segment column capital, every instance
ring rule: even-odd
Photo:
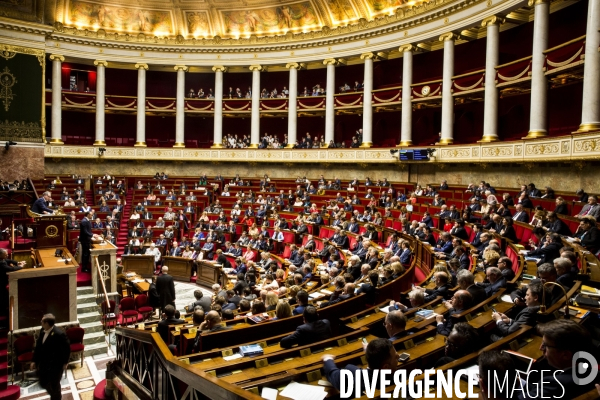
[[[504,17],[493,15],[482,20],[481,26],[484,27],[496,25],[502,25],[505,21]]]
[[[252,71],[262,71],[266,72],[268,67],[260,65],[256,64],[258,65],[250,65],[249,68]]]
[[[149,68],[149,66],[147,64],[143,63],[136,63],[135,66],[135,68],[139,70],[140,69],[148,70]]]
[[[213,66],[212,69],[213,72],[225,72],[227,71],[227,67],[223,66]]]
[[[345,59],[341,58],[339,59],[330,58],[323,60],[323,64],[326,65],[336,65],[334,66],[341,65],[346,65],[347,61]]]
[[[293,68],[297,70],[304,69],[306,68],[306,64],[304,63],[291,62],[286,64],[286,68],[288,69],[292,69]]]
[[[181,70],[185,72],[187,72],[189,68],[187,66],[183,65],[175,65],[174,68],[175,71],[177,71]]]
[[[49,57],[49,59],[53,61],[56,60],[61,61],[59,62],[64,62],[65,59],[64,56],[56,54],[51,54]]]
[[[364,60],[367,59],[374,59],[376,58],[376,54],[372,52],[365,52],[360,55],[360,59]]]
[[[461,38],[460,37],[460,36],[452,32],[450,32],[440,35],[439,40],[440,41],[455,41]]]
[[[414,52],[418,50],[418,49],[415,45],[411,44],[406,44],[399,47],[398,50],[400,53],[409,52]]]
[[[528,2],[528,6],[531,7],[535,5],[549,3],[549,0],[529,0]]]
[[[106,67],[108,66],[108,62],[104,60],[95,60],[94,63],[94,65],[98,66],[102,66]]]

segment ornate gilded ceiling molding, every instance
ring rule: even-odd
[[[96,31],[65,26],[59,22],[54,23],[54,32],[48,37],[55,41],[74,42],[80,44],[113,47],[121,49],[132,49],[142,51],[175,51],[183,53],[245,52],[289,50],[308,47],[321,47],[349,41],[363,41],[368,38],[383,36],[437,20],[443,20],[448,15],[488,0],[432,0],[409,8],[398,8],[394,14],[380,16],[368,21],[362,18],[355,22],[333,28],[324,25],[321,30],[297,33],[288,32],[283,35],[264,36],[258,37],[254,35],[248,38],[223,38],[219,36],[206,38],[161,37],[141,34],[106,32],[103,28]],[[276,45],[268,47],[239,47],[241,46],[266,45]],[[224,47],[226,49],[215,49],[215,46]],[[101,43],[93,39],[102,39]],[[314,39],[327,39],[318,41]]]

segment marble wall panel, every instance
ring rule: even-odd
[[[0,160],[2,160],[0,174],[0,179],[10,181],[26,179],[28,177],[34,179],[40,179],[44,177],[44,145],[30,147],[15,145],[6,150],[4,146],[0,147]]]

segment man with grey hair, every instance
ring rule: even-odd
[[[31,207],[31,211],[37,214],[47,214],[51,215],[54,214],[54,211],[48,207],[48,203],[52,201],[51,192],[45,191],[42,195],[42,197],[38,198]]]
[[[446,320],[443,315],[436,315],[437,329],[438,333],[445,336],[449,335],[453,327],[456,322],[462,322],[458,319],[451,316],[455,314],[459,314],[470,307],[472,304],[472,296],[467,290],[458,290],[454,295],[450,301],[443,302],[444,304],[449,310],[449,314]]]
[[[557,277],[556,282],[562,285],[567,292],[574,284],[575,276],[571,273],[572,269],[572,263],[568,258],[561,257],[554,259],[553,263],[557,273]]]
[[[487,280],[489,281],[489,284],[485,286],[485,291],[487,296],[489,297],[496,293],[502,288],[506,287],[506,280],[502,273],[500,269],[496,267],[489,267],[486,271]],[[478,286],[482,286],[481,284]]]
[[[473,299],[473,304],[479,304],[483,302],[487,297],[486,293],[484,288],[475,284],[474,279],[472,272],[462,269],[457,274],[457,283],[460,289],[468,291],[472,295]]]
[[[395,310],[399,310],[405,313],[413,310],[425,304],[425,295],[423,291],[418,289],[413,289],[408,295],[409,300],[411,305],[412,306],[408,307],[401,303],[393,300],[390,301],[390,305],[389,309],[390,311]]]

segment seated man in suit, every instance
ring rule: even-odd
[[[390,340],[378,338],[369,342],[366,347],[365,354],[368,367],[366,374],[368,378],[368,383],[376,388],[380,388],[379,379],[379,374],[377,380],[373,380],[373,371],[377,370],[389,372],[388,376],[393,376],[398,366],[398,354]],[[341,388],[341,370],[335,364],[333,355],[327,354],[322,357],[324,364],[324,370],[328,381],[339,391]],[[351,364],[347,364],[344,369],[350,371],[354,377],[356,372],[361,368]],[[363,381],[360,385],[361,388],[366,388],[365,375],[361,374]],[[354,387],[347,387],[352,397],[355,391]]]
[[[407,319],[402,312],[397,310],[393,310],[390,307],[391,311],[387,315],[384,321],[384,325],[389,338],[387,339],[391,342],[395,342],[394,341],[405,336],[407,332],[405,330]]]
[[[329,321],[325,319],[319,321],[317,310],[314,306],[306,306],[303,312],[304,324],[299,326],[294,333],[281,339],[280,346],[285,349],[290,348],[295,345],[301,346],[330,338],[332,335]]]
[[[600,248],[600,235],[598,230],[596,226],[596,219],[590,216],[586,216],[581,219],[580,224],[578,231],[579,233],[574,241],[584,247],[589,251],[595,254]]]
[[[511,281],[515,278],[515,273],[512,268],[513,266],[512,260],[508,257],[504,256],[499,258],[497,264],[498,267],[501,271],[507,282]]]
[[[42,197],[38,198],[31,207],[31,211],[38,214],[54,214],[54,211],[48,207],[48,203],[52,201],[51,192],[47,191],[42,194]]]
[[[520,392],[518,399],[551,398],[559,398],[565,395],[570,398],[575,398],[589,391],[594,388],[594,380],[582,385],[579,380],[574,379],[575,371],[586,370],[582,363],[590,362],[582,357],[574,358],[575,354],[581,352],[594,352],[589,348],[592,343],[589,332],[581,325],[572,320],[558,319],[538,326],[539,333],[543,335],[541,348],[547,362],[554,370],[553,375],[541,370],[544,366],[534,367],[528,376],[526,389]]]
[[[555,259],[553,263],[557,273],[557,278],[556,282],[565,288],[566,291],[573,287],[575,280],[577,276],[577,273],[573,271],[573,263],[568,258],[560,257]]]
[[[479,286],[483,286],[485,288],[486,294],[489,297],[496,293],[502,288],[506,287],[506,279],[503,275],[500,269],[496,267],[490,267],[486,270],[486,274],[488,282],[484,283],[478,283]]]
[[[354,296],[355,292],[355,287],[354,283],[345,283],[344,278],[338,275],[335,279],[334,277],[336,289],[331,295],[329,301],[324,301],[318,306],[321,308],[329,306],[350,298]]]
[[[300,290],[296,295],[296,302],[297,306],[294,309],[292,313],[295,315],[303,314],[306,307],[307,307],[308,303],[308,293],[304,290]]]
[[[524,211],[524,208],[522,204],[517,204],[515,207],[515,213],[512,218],[514,222],[515,221],[527,223],[529,221],[529,217],[527,213],[527,212]]]
[[[476,305],[482,303],[487,297],[487,295],[484,288],[475,284],[474,281],[474,276],[472,272],[468,270],[460,270],[457,274],[457,284],[461,290],[467,290],[471,295],[473,299],[472,305]]]
[[[555,233],[549,234],[550,238],[550,243],[546,244],[546,246],[541,246],[534,250],[525,253],[526,257],[531,257],[540,258],[539,264],[547,263],[551,263],[560,256],[560,250],[562,247],[562,240],[559,234]]]
[[[176,325],[185,323],[185,321],[177,318],[175,318],[175,307],[171,305],[166,305],[163,311],[163,317],[161,321],[157,325],[157,331],[160,335],[164,343],[168,345],[170,350],[174,353],[178,347],[176,345],[172,344],[169,345],[169,325]]]
[[[451,299],[450,301],[445,301],[444,304],[449,310],[449,314],[447,318],[442,315],[436,315],[437,330],[439,334],[446,336],[450,334],[455,323],[460,322],[457,318],[453,318],[452,315],[459,314],[470,307],[473,299],[470,293],[466,290],[458,290]]]
[[[535,326],[542,298],[542,292],[544,289],[541,283],[535,283],[530,285],[529,283],[525,298],[526,308],[523,309],[512,319],[502,313],[492,312],[492,318],[496,323],[496,330],[491,336],[491,340],[495,342],[506,336],[519,330],[522,325]]]
[[[425,302],[429,302],[433,300],[438,296],[442,296],[442,297],[447,299],[449,296],[449,291],[451,288],[449,282],[450,277],[444,272],[436,272],[433,279],[436,286],[434,289],[427,289],[420,287],[420,291],[421,290],[425,291]]]
[[[369,283],[363,283],[359,289],[356,294],[365,293],[365,303],[372,305],[375,303],[377,292],[377,287],[379,283],[379,273],[376,271],[370,271],[368,274]]]
[[[204,258],[208,260],[212,260],[214,255],[214,251],[215,245],[210,237],[208,237],[205,244],[204,245],[201,249],[206,254]]]

